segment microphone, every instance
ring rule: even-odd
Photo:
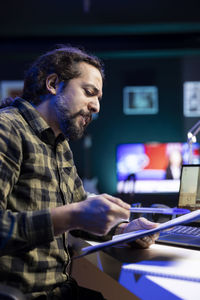
[[[187,140],[189,148],[189,154],[188,163],[191,164],[192,162],[192,144],[197,142],[195,141],[197,141],[196,136],[200,130],[200,120],[188,131],[187,136],[188,140]]]
[[[196,141],[196,136],[200,130],[200,119],[189,131],[187,134],[188,140],[190,142],[195,143]]]

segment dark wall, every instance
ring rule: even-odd
[[[66,40],[74,45],[78,44],[83,46],[91,52],[95,52],[104,58],[106,75],[103,98],[101,104],[101,111],[98,118],[89,126],[88,131],[92,138],[92,145],[88,155],[85,154],[82,140],[72,144],[72,148],[74,152],[74,158],[81,177],[85,176],[85,163],[90,163],[90,174],[97,177],[99,181],[98,187],[101,192],[116,193],[115,149],[118,143],[145,142],[149,142],[153,141],[162,142],[181,142],[186,141],[186,132],[197,120],[197,118],[183,118],[183,82],[186,80],[200,80],[200,55],[185,55],[182,53],[170,55],[148,55],[148,50],[146,55],[128,56],[124,54],[116,56],[117,51],[113,51],[114,45],[123,41],[117,37],[107,44],[108,39],[103,37],[99,38],[94,37],[62,39],[58,38],[30,39],[8,39],[0,40],[0,80],[18,80],[23,78],[24,70],[28,67],[29,63],[39,55],[53,47],[57,43],[66,43]],[[155,85],[158,87],[159,99],[159,112],[155,115],[138,115],[128,116],[123,114],[123,87],[128,85]],[[143,37],[146,42],[150,39]],[[112,54],[108,51],[112,48]],[[132,45],[129,49],[134,49]]]

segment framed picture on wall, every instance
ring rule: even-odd
[[[200,115],[200,81],[186,81],[188,82],[184,82],[183,91],[183,98],[184,104],[183,102],[184,112],[184,116],[189,117],[199,117]]]
[[[155,86],[125,86],[123,90],[123,110],[124,114],[128,115],[139,114],[157,114],[158,112],[158,88]]]
[[[0,91],[1,99],[4,99],[9,97],[14,98],[18,96],[21,96],[23,88],[23,81],[15,80],[11,80],[13,81],[0,81]]]

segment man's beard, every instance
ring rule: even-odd
[[[65,99],[62,95],[58,95],[55,104],[56,113],[58,118],[59,125],[62,132],[69,140],[76,140],[82,137],[87,126],[88,126],[92,119],[92,115],[89,113],[85,113],[83,109],[74,114],[70,114],[69,110],[67,109],[65,104],[64,103],[64,99]],[[77,118],[78,116],[82,116],[85,120],[87,120],[85,125],[83,126],[77,124]]]

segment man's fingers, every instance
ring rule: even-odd
[[[99,195],[95,195],[89,196],[87,200],[82,202],[83,211],[85,211],[85,213],[83,213],[83,220],[85,221],[87,213],[90,217],[93,213],[94,217],[93,219],[94,219],[93,223],[96,224],[96,228],[98,229],[94,231],[101,234],[104,234],[110,230],[111,228],[124,221],[124,220],[128,220],[130,216],[130,206],[119,199],[114,197],[107,194],[103,194]],[[80,203],[79,206],[80,208]]]
[[[120,199],[112,196],[108,194],[102,194],[103,197],[112,202],[122,207],[122,208],[130,210],[130,205],[126,203]]]
[[[137,247],[145,249],[149,247],[153,244],[154,244],[158,237],[159,237],[159,233],[158,233],[151,235],[143,237],[143,238],[135,240],[135,241],[128,243],[129,246],[134,248],[138,248]]]
[[[149,236],[146,236],[146,237],[139,239],[135,239],[137,240],[128,243],[127,245],[132,248],[140,248],[145,249],[151,246],[154,242]]]
[[[109,205],[114,214],[113,216],[115,216],[117,221],[118,222],[122,220],[129,220],[130,216],[130,205],[129,205],[125,203],[121,200],[110,195],[106,194],[102,194],[101,196],[107,201],[109,202]]]
[[[143,248],[148,248],[152,243],[153,245],[153,243],[152,239],[148,236],[145,237],[141,239],[138,239],[136,240],[137,244],[141,246]]]
[[[132,230],[150,229],[156,228],[159,224],[157,223],[152,222],[146,219],[147,218],[140,217],[140,218],[133,220],[132,223],[133,223]]]
[[[135,219],[128,224],[127,225],[125,229],[124,228],[124,233],[145,229],[151,229],[155,228],[160,224],[152,222],[142,217],[141,218]]]

